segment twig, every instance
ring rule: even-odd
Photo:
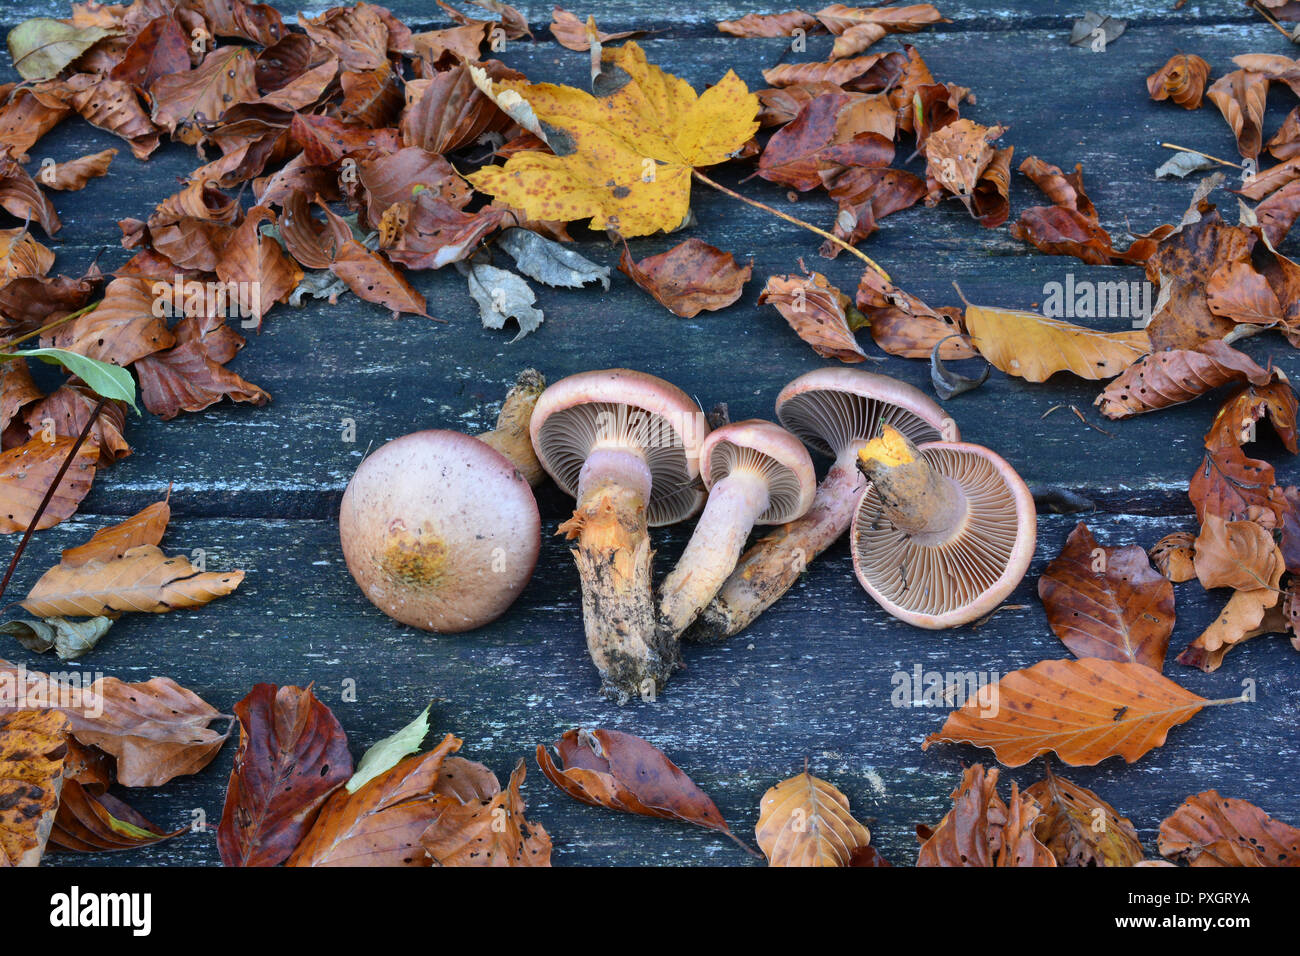
[[[1108,437],[1113,437],[1112,434],[1099,426],[1087,420],[1084,415],[1077,406],[1071,404],[1069,407],[1082,423]]]
[[[888,281],[892,281],[888,273],[871,258],[840,238],[813,225],[746,196],[719,183],[697,170],[693,170],[693,176],[701,182],[731,197],[819,235],[854,255],[863,261]]]
[[[90,312],[102,304],[102,299],[51,322],[33,331],[7,342],[1,347],[0,351],[11,351],[16,346],[33,338],[41,335]]]
[[[1285,36],[1293,43],[1297,42],[1296,36],[1285,28],[1263,8],[1257,3],[1251,3],[1250,6],[1258,12],[1264,19]]]
[[[1202,151],[1166,142],[1162,142],[1158,144],[1163,147],[1178,151],[1190,153],[1200,156],[1222,165],[1238,169],[1245,169],[1243,165],[1206,153]]]
[[[108,401],[106,397],[101,397],[89,417],[81,433],[70,450],[44,496],[29,524],[0,583],[0,599],[4,595],[21,557],[30,539],[77,453],[88,437],[100,413]]]

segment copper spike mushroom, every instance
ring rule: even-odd
[[[553,384],[540,396],[531,426],[533,445],[544,468],[565,492],[577,498],[575,513],[558,530],[577,542],[573,551],[581,580],[585,629],[589,652],[602,678],[602,691],[623,704],[633,696],[649,697],[656,693],[680,664],[679,646],[656,633],[648,527],[674,523],[698,513],[705,496],[699,476],[699,452],[708,429],[702,411],[682,390],[649,374],[622,369],[578,373]]]
[[[888,377],[856,369],[833,367],[811,371],[790,382],[777,397],[776,409],[781,424],[815,450],[834,457],[833,464],[817,488],[812,505],[804,516],[774,529],[747,550],[716,596],[682,637],[689,640],[715,643],[742,631],[794,584],[808,564],[849,529],[856,503],[867,483],[856,467],[857,451],[885,425],[893,425],[915,441],[930,441],[942,437],[957,438],[957,426],[938,405],[915,387]]]
[[[508,395],[495,431],[478,438],[447,430],[424,430],[392,440],[365,459],[349,483],[340,508],[340,537],[348,569],[369,600],[384,613],[404,624],[442,634],[470,630],[495,620],[514,602],[532,576],[540,547],[540,515],[527,476],[537,466],[534,454],[519,441],[515,421],[527,422],[544,382],[538,372],[527,370]],[[513,460],[491,445],[516,455]]]
[[[701,449],[701,474],[709,494],[705,508],[676,567],[660,586],[659,627],[664,636],[676,640],[711,599],[734,568],[753,526],[779,524],[801,517],[811,505],[817,481],[811,459],[798,437],[772,423],[756,419],[726,425],[708,434]]]
[[[871,483],[858,504],[850,532],[854,568],[861,585],[889,614],[918,627],[937,629],[962,625],[991,613],[1022,581],[1034,553],[1037,527],[1034,501],[1028,487],[1004,459],[984,447],[968,443],[934,442],[917,446],[896,429],[888,426],[858,453],[859,466]]]

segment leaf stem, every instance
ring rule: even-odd
[[[103,300],[99,300],[49,323],[42,327],[11,340],[0,346],[0,351],[10,351],[16,346],[33,338],[41,335],[71,321],[91,312],[101,304]]]
[[[100,413],[107,403],[108,399],[101,396],[77,439],[59,469],[31,520],[22,538],[0,583],[0,597],[2,599],[22,555],[52,498],[81,447],[88,437]]]
[[[871,258],[843,240],[824,230],[758,201],[745,196],[719,183],[702,173],[697,169],[693,169],[692,174],[699,181],[729,196],[823,237],[859,258],[888,281],[892,281],[888,273]]]

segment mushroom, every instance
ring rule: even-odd
[[[726,425],[710,433],[702,445],[700,461],[702,479],[709,493],[705,508],[675,569],[661,582],[658,626],[663,635],[676,640],[711,599],[734,568],[753,526],[779,524],[801,517],[812,503],[817,481],[810,456],[798,438],[779,426],[763,420],[749,420]]]
[[[706,497],[699,476],[699,449],[708,429],[699,406],[678,388],[654,376],[624,368],[575,374],[553,384],[542,393],[531,421],[532,442],[543,467],[576,502],[575,514],[558,529],[577,544],[573,550],[581,581],[585,630],[589,652],[602,678],[602,691],[622,703],[634,696],[653,697],[680,663],[679,643],[657,634],[651,579],[651,555],[648,527],[674,523],[697,514]]]
[[[409,434],[385,444],[361,464],[345,491],[340,510],[340,537],[348,569],[369,600],[386,614],[404,624],[441,633],[465,631],[490,623],[510,606],[530,579],[540,548],[540,516],[531,487],[544,476],[529,441],[528,423],[545,382],[537,370],[522,371],[505,399],[495,430],[475,438],[455,431],[429,430]]]
[[[781,424],[815,450],[834,457],[833,464],[817,488],[812,505],[804,516],[772,530],[747,550],[718,593],[683,636],[687,640],[717,642],[742,631],[794,584],[809,563],[849,529],[856,504],[867,482],[856,468],[856,453],[885,425],[892,425],[917,442],[959,437],[956,425],[935,402],[914,387],[889,377],[856,369],[833,367],[811,371],[790,382],[777,397],[776,410]]]
[[[917,627],[940,629],[967,623],[993,611],[1022,581],[1034,552],[1036,539],[1036,507],[1027,485],[1003,458],[976,444],[941,441],[917,446],[897,429],[888,426],[858,453],[859,466],[870,482],[856,509],[851,528],[852,555],[856,576],[866,591],[890,614]]]

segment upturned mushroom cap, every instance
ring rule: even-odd
[[[340,513],[340,535],[348,569],[369,600],[386,614],[404,624],[435,632],[460,632],[481,626],[500,616],[519,595],[534,571],[540,545],[540,517],[532,489],[506,457],[475,438],[454,431],[426,430],[403,436],[382,446],[361,464],[344,493]]]
[[[577,373],[551,384],[541,396],[531,418],[531,440],[543,467],[565,492],[576,497],[581,469],[591,451],[599,446],[632,450],[643,457],[652,479],[646,522],[651,526],[671,524],[696,514],[707,497],[700,479],[700,449],[709,427],[697,403],[675,385],[646,373],[623,368]]]
[[[916,449],[937,475],[951,482],[960,493],[961,517],[943,532],[911,535],[893,526],[883,511],[879,491],[873,483],[862,494],[851,526],[850,539],[855,572],[864,589],[890,614],[917,627],[940,629],[967,623],[992,612],[1022,581],[1034,553],[1036,538],[1036,510],[1027,485],[1004,459],[983,446],[957,442],[931,442]]]
[[[908,384],[883,375],[850,368],[829,367],[811,371],[796,378],[783,388],[776,401],[777,416],[781,424],[810,447],[832,457],[837,456],[852,443],[872,439],[883,424],[892,425],[915,443],[960,438],[956,425],[940,406],[919,390]]]
[[[736,470],[747,470],[763,478],[768,485],[769,505],[755,520],[755,524],[780,524],[802,516],[811,505],[816,488],[816,477],[812,462],[804,445],[795,435],[771,422],[753,419],[726,425],[710,433],[704,441],[701,452],[701,475],[707,488]]]

